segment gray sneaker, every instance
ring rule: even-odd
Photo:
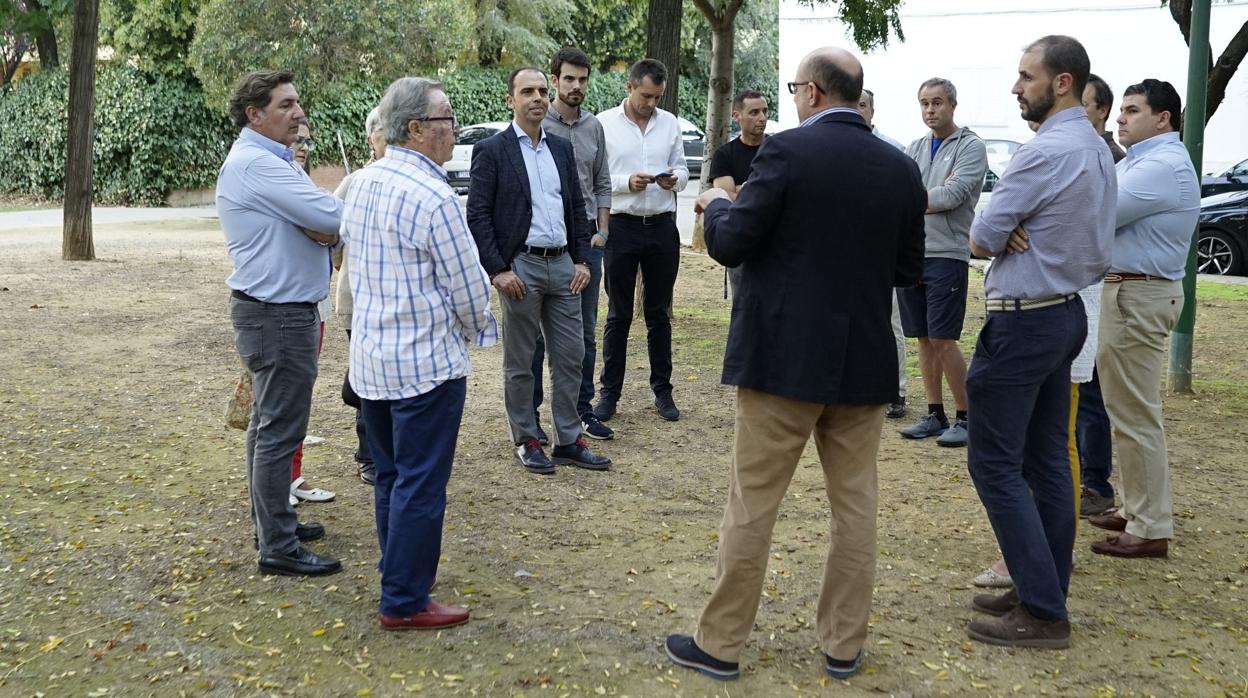
[[[898,431],[903,437],[911,439],[920,439],[943,434],[949,427],[948,422],[942,422],[936,413],[930,413],[911,426]]]
[[[947,429],[937,438],[936,443],[941,446],[950,447],[959,447],[966,446],[968,439],[967,420],[963,419],[956,419],[952,426]]]
[[[1082,489],[1080,501],[1080,516],[1084,518],[1105,513],[1114,507],[1114,497],[1106,497],[1087,489]]]

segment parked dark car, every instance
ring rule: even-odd
[[[1217,194],[1202,199],[1199,220],[1199,232],[1197,248],[1198,273],[1225,275],[1243,274],[1245,270],[1245,256],[1248,252],[1248,189]]]
[[[1228,168],[1220,174],[1212,175],[1206,175],[1202,176],[1201,196],[1206,197],[1225,192],[1232,191],[1248,190],[1248,158]]]
[[[700,177],[704,157],[705,145],[705,136],[703,131],[691,122],[682,117],[678,117],[681,130],[685,158],[691,181],[696,181]]]

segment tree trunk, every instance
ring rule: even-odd
[[[646,56],[661,61],[667,69],[668,73],[664,94],[658,106],[674,114],[678,114],[678,81],[680,66],[680,54],[681,22],[683,13],[681,0],[649,0]]]
[[[729,0],[721,7],[713,0],[694,0],[694,3],[706,18],[710,26],[712,38],[710,80],[707,105],[706,139],[700,181],[700,192],[710,188],[710,161],[714,154],[727,140],[728,129],[734,85],[735,35],[735,20],[743,0]],[[706,250],[704,231],[700,216],[695,222],[692,244],[694,250]]]
[[[27,43],[22,37],[15,37],[12,49],[15,52],[10,56],[5,56],[2,79],[0,79],[0,85],[8,84],[13,78],[21,64],[21,60],[27,49]]]
[[[1248,22],[1246,22],[1231,40],[1215,62],[1211,46],[1209,57],[1209,71],[1206,86],[1206,108],[1205,119],[1207,124],[1225,98],[1227,86],[1248,53]],[[1190,44],[1191,4],[1193,0],[1169,0],[1168,5],[1172,17],[1180,29],[1186,44]]]
[[[99,12],[99,0],[79,0],[75,3],[71,55],[68,115],[67,152],[65,175],[64,218],[62,256],[64,260],[91,260],[95,258],[92,230],[93,144],[93,122],[96,54]]]
[[[47,69],[59,67],[60,63],[56,37],[54,29],[51,28],[39,33],[36,39],[36,47],[42,69]]]

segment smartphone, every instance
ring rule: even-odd
[[[654,179],[671,178],[675,176],[673,172],[669,171],[665,171],[667,172],[662,172],[654,175]]]

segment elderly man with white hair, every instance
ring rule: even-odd
[[[489,309],[490,285],[455,192],[448,186],[442,164],[450,158],[458,129],[456,119],[441,84],[425,78],[404,77],[392,83],[380,103],[380,118],[387,146],[380,161],[358,172],[347,187],[341,233],[348,244],[349,277],[354,304],[350,358],[350,383],[359,396],[375,467],[375,512],[381,551],[381,596],[378,622],[387,630],[442,628],[468,622],[468,609],[441,604],[429,595],[437,573],[448,484],[466,397],[466,377],[471,372],[467,342],[488,346],[497,343],[498,327]]]
[[[361,480],[370,485],[374,485],[375,465],[368,445],[366,429],[360,410],[359,398],[351,387],[348,374],[343,383],[342,396],[344,403],[356,410],[355,422],[358,444],[354,457]],[[334,266],[339,273],[335,297],[335,315],[345,328],[350,343],[353,303],[347,269],[345,265],[345,246],[341,246],[335,253],[333,260]],[[367,116],[365,122],[365,133],[370,151],[370,164],[384,157],[386,144],[383,130],[381,126],[379,107],[374,107]],[[340,199],[344,198],[354,175],[360,171],[358,170],[344,178],[333,194]]]

